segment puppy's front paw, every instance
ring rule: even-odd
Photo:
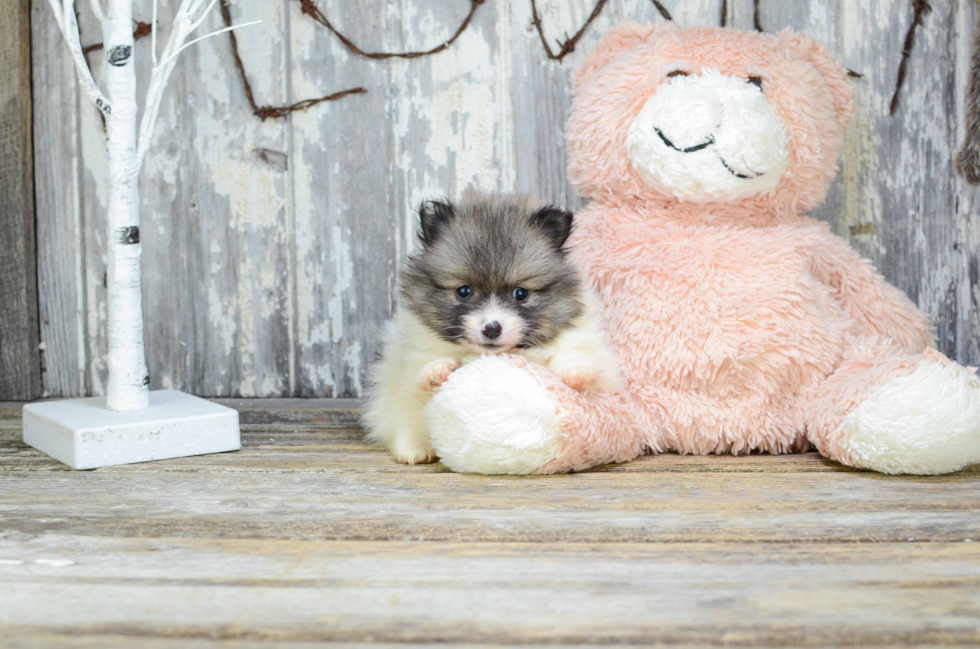
[[[437,460],[437,455],[429,443],[409,442],[396,443],[389,449],[395,460],[404,464],[411,465],[432,463]]]
[[[595,385],[599,377],[596,369],[588,366],[575,366],[577,367],[564,368],[557,372],[557,376],[567,385],[576,391],[583,392]]]
[[[453,358],[446,357],[434,360],[424,366],[420,374],[420,385],[422,389],[428,391],[439,387],[448,379],[452,372],[460,367],[459,361]]]

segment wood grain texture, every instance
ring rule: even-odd
[[[292,640],[483,642],[716,642],[724,637],[728,644],[915,642],[976,643],[980,638],[975,614],[980,608],[980,550],[969,544],[896,544],[889,548],[773,546],[764,554],[746,544],[615,545],[509,544],[486,547],[447,543],[193,542],[175,539],[141,540],[85,539],[52,535],[25,541],[0,541],[0,552],[22,564],[0,566],[0,581],[11,602],[0,615],[0,630],[18,632],[32,629],[154,637]],[[44,565],[53,559],[69,565]],[[61,610],[53,622],[50,611]]]
[[[44,391],[52,395],[82,395],[100,391],[102,387],[89,384],[89,373],[104,364],[100,355],[90,362],[89,315],[94,320],[98,313],[86,308],[86,294],[102,285],[105,262],[91,272],[99,277],[96,284],[85,274],[85,238],[100,237],[102,231],[93,224],[83,224],[81,202],[94,199],[94,188],[83,186],[80,177],[80,100],[75,70],[46,0],[31,0],[31,25],[36,217],[37,229],[37,269],[41,339],[45,347],[42,357],[42,376]]]
[[[76,472],[22,444],[17,409],[0,409],[0,518],[4,529],[30,534],[72,533],[80,535],[150,537],[177,535],[190,538],[352,540],[430,540],[476,542],[773,542],[962,541],[980,538],[978,471],[935,478],[897,478],[845,468],[811,454],[783,458],[761,455],[730,457],[653,456],[576,475],[529,477],[485,477],[449,473],[440,465],[408,467],[395,463],[385,451],[366,445],[356,422],[357,407],[332,410],[327,399],[318,403],[297,402],[267,409],[260,402],[240,402],[244,448],[242,452]]]
[[[39,396],[41,390],[39,337],[37,303],[32,137],[30,26],[30,0],[11,0],[0,16],[0,149],[4,153],[0,162],[0,303],[3,307],[0,311],[0,399],[29,400]]]
[[[496,0],[482,4],[454,47],[430,58],[376,61],[358,57],[301,12],[299,2],[231,3],[236,21],[258,18],[265,22],[244,32],[242,53],[260,103],[288,103],[361,84],[369,91],[278,120],[259,121],[250,114],[223,38],[206,41],[188,50],[170,86],[141,186],[144,221],[144,296],[148,361],[154,388],[173,387],[208,396],[361,397],[367,369],[378,350],[381,326],[396,307],[396,269],[414,244],[414,209],[424,197],[460,194],[466,187],[526,191],[575,209],[583,205],[566,179],[563,128],[569,105],[569,74],[605,30],[622,20],[660,21],[650,0],[610,1],[574,51],[560,63],[546,59],[531,21],[529,0]],[[829,222],[935,319],[941,350],[967,364],[980,364],[980,226],[975,214],[978,194],[954,178],[950,161],[957,144],[974,2],[963,0],[937,5],[919,30],[898,115],[886,115],[912,5],[907,0],[763,2],[760,17],[768,32],[787,27],[811,31],[863,79],[853,80],[858,107],[837,181],[814,216]],[[47,346],[44,386],[51,395],[101,394],[105,381],[101,129],[95,109],[78,102],[70,65],[55,41],[44,1],[35,0],[34,30],[35,87],[36,142],[44,144],[37,171],[42,337]],[[470,8],[464,0],[327,2],[320,5],[337,27],[366,50],[426,50],[452,33]],[[576,31],[594,7],[594,0],[539,0],[544,30],[550,41]],[[664,2],[681,26],[719,23],[720,1]],[[730,24],[751,29],[753,0],[729,1]],[[148,39],[136,44],[141,78],[147,78]],[[83,6],[83,41],[97,40],[97,31]],[[136,0],[135,16],[147,18],[150,0]],[[172,3],[160,4],[164,24]]]
[[[814,456],[683,457],[670,454],[571,476],[493,477],[450,474],[438,465],[406,468],[365,443],[353,422],[359,403],[327,400],[224,401],[242,412],[244,447],[241,452],[75,472],[20,444],[19,406],[0,405],[0,647],[146,647],[277,646],[328,641],[364,644],[419,642],[502,644],[644,643],[695,646],[975,645],[980,641],[980,544],[978,471],[940,478],[894,478],[847,469]]]

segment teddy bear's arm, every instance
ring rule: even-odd
[[[918,353],[934,344],[933,331],[928,319],[902,291],[889,284],[874,267],[870,261],[861,257],[844,240],[828,231],[823,231],[804,244],[803,254],[809,258],[813,271],[822,282],[833,289],[837,297],[846,307],[865,333],[876,334],[895,341],[908,353]]]

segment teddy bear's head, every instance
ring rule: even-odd
[[[623,24],[604,36],[577,71],[575,97],[567,127],[570,178],[582,194],[595,198],[683,202],[712,209],[722,205],[780,212],[805,211],[821,203],[836,172],[836,161],[842,148],[844,132],[853,112],[852,95],[845,72],[813,38],[787,30],[775,35],[718,28],[680,29],[668,23],[655,25]]]

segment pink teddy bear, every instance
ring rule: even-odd
[[[692,454],[804,451],[813,445],[824,455],[845,464],[888,473],[940,474],[980,462],[980,379],[935,351],[927,317],[824,224],[803,215],[822,202],[837,171],[836,163],[854,106],[845,72],[812,37],[787,31],[774,35],[725,29],[626,24],[605,35],[577,72],[575,96],[567,129],[570,178],[591,203],[578,217],[570,248],[592,282],[602,304],[608,336],[629,387],[619,393],[575,392],[542,367],[513,356],[485,356],[456,371],[424,410],[433,445],[441,460],[454,471],[515,474],[568,472],[666,450]]]

